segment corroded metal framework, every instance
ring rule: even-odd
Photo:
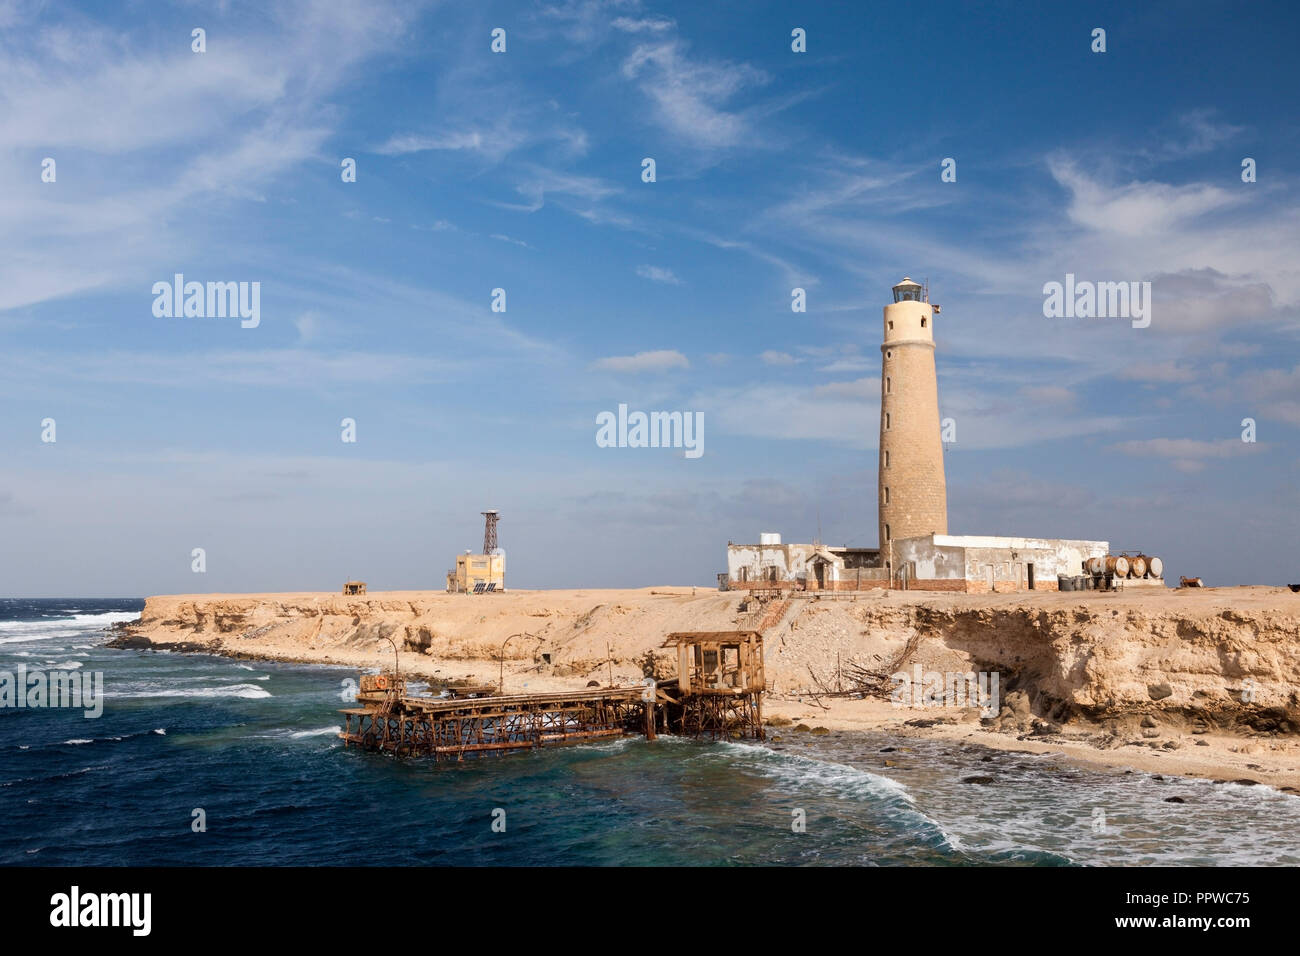
[[[407,695],[405,681],[394,674],[362,675],[356,707],[344,709],[345,728],[339,735],[346,745],[393,754],[461,760],[468,754],[510,751],[641,733],[654,740],[657,725],[670,733],[715,738],[764,740],[761,705],[764,682],[762,638],[758,631],[675,633],[662,645],[678,649],[679,673],[677,679],[629,687],[593,688],[574,692],[452,698]],[[475,687],[461,692],[483,692],[489,688]]]
[[[677,734],[714,739],[748,739],[763,740],[765,736],[761,716],[761,693],[745,693],[741,694],[700,694],[688,696],[682,700],[680,712],[675,722],[670,718],[669,725]]]
[[[673,701],[667,708],[670,731],[689,736],[764,739],[761,710],[765,681],[762,636],[759,631],[726,631],[722,632],[679,632],[668,635],[662,647],[677,649],[678,673]]]
[[[406,756],[433,756],[438,759],[463,759],[466,754],[536,748],[551,744],[615,737],[639,730],[644,720],[643,687],[597,689],[575,692],[450,700],[404,695],[404,688],[389,688],[381,695],[365,692],[357,696],[363,706],[343,710],[346,728],[339,736],[346,744]]]

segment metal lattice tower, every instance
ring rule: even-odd
[[[485,533],[483,554],[491,554],[498,549],[497,529],[497,525],[499,518],[499,512],[496,510],[490,510],[481,513],[485,516]]]

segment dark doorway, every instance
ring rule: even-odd
[[[1026,564],[1027,570],[1027,582],[1029,590],[1035,590],[1035,570],[1033,562]]]

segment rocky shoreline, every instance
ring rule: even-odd
[[[1262,783],[1295,793],[1300,777],[1300,598],[1283,588],[1252,587],[1120,594],[935,595],[918,592],[877,592],[849,600],[752,601],[739,594],[688,588],[526,592],[479,597],[428,592],[393,592],[354,597],[319,594],[149,597],[140,620],[118,627],[111,646],[367,668],[391,666],[396,656],[404,673],[440,682],[505,683],[507,692],[560,690],[668,676],[676,667],[661,641],[672,630],[762,629],[769,687],[764,709],[778,733],[779,722],[965,740],[1004,750],[1058,751],[1080,762]],[[944,674],[995,673],[1000,679],[1000,705],[994,714],[972,707],[897,705],[844,683],[844,662],[885,674],[900,667]]]

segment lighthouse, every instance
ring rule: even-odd
[[[893,302],[884,306],[879,455],[879,540],[882,559],[892,565],[892,541],[932,534],[947,535],[946,485],[940,427],[932,318],[940,309],[930,304],[926,288],[907,277],[893,287]]]

